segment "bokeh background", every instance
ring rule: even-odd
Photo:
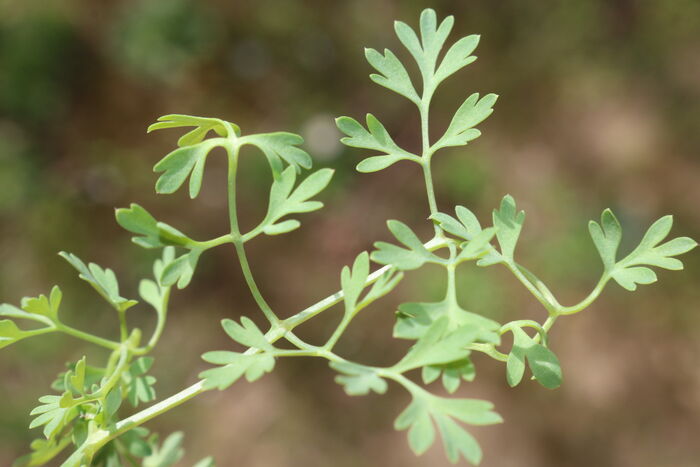
[[[323,196],[325,210],[303,216],[303,228],[287,235],[254,241],[249,252],[262,289],[280,315],[288,316],[338,289],[340,268],[378,239],[388,239],[384,219],[399,218],[429,238],[422,178],[414,166],[399,164],[379,174],[360,175],[352,169],[365,153],[340,146],[332,118],[374,112],[407,148],[418,145],[417,117],[410,103],[370,82],[362,47],[402,49],[391,28],[394,18],[415,24],[424,6],[457,16],[452,36],[481,33],[477,62],[445,83],[433,106],[433,131],[441,131],[464,98],[473,91],[499,93],[495,114],[480,126],[484,135],[466,148],[445,152],[434,159],[439,206],[449,212],[456,203],[469,206],[485,220],[504,194],[511,193],[528,215],[519,250],[520,261],[544,278],[567,304],[580,300],[595,283],[601,268],[585,224],[610,206],[624,223],[624,248],[632,247],[652,221],[668,212],[675,215],[674,234],[700,237],[700,1],[582,0],[542,2],[511,0],[353,1],[4,0],[0,20],[0,298],[14,304],[23,296],[47,292],[55,282],[64,288],[66,320],[110,336],[116,317],[55,253],[63,249],[116,270],[126,296],[136,296],[137,281],[148,274],[153,255],[134,246],[113,220],[113,209],[137,200],[158,218],[202,239],[226,232],[223,157],[210,157],[203,193],[194,203],[184,195],[155,196],[151,166],[174,147],[175,133],[144,134],[146,126],[162,114],[179,113],[221,117],[239,123],[244,132],[288,130],[303,134],[318,166],[334,167],[338,174]],[[552,392],[530,382],[508,389],[502,364],[477,356],[478,382],[463,385],[458,395],[493,399],[506,424],[474,430],[484,447],[486,467],[687,467],[700,465],[700,315],[700,257],[695,251],[685,257],[686,272],[659,272],[659,282],[630,294],[613,283],[589,311],[558,321],[550,341],[564,366],[565,384]],[[409,451],[404,434],[392,430],[393,419],[409,400],[396,386],[386,396],[346,397],[323,361],[282,360],[274,373],[254,384],[240,383],[222,393],[207,393],[147,425],[163,434],[184,429],[187,455],[183,466],[212,453],[221,466],[447,466],[440,444],[418,459]],[[174,299],[168,327],[155,354],[159,396],[166,396],[193,382],[204,367],[199,353],[229,345],[218,323],[222,317],[257,316],[230,248],[205,255],[193,284]],[[105,357],[100,350],[60,336],[47,336],[5,348],[0,357],[0,465],[9,465],[40,432],[28,432],[29,410],[67,361],[87,354],[94,363]],[[337,349],[343,355],[377,365],[394,361],[408,346],[391,338],[393,311],[402,300],[434,300],[442,294],[442,276],[428,269],[403,281],[396,296],[385,299],[359,317]],[[504,270],[466,267],[459,272],[463,306],[503,321],[518,317],[545,318],[539,306]],[[263,213],[269,180],[264,159],[250,152],[243,163],[240,206],[250,225]],[[319,343],[340,317],[337,309],[300,330],[306,338]],[[131,321],[150,329],[153,315],[145,308],[129,312]]]

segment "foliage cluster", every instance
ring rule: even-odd
[[[526,215],[507,194],[493,213],[490,225],[483,225],[467,207],[455,206],[453,214],[438,210],[431,169],[432,159],[442,148],[463,146],[481,136],[476,126],[490,116],[498,96],[473,94],[460,105],[440,139],[429,141],[429,110],[433,95],[444,80],[474,61],[479,36],[470,35],[444,47],[455,21],[450,16],[439,22],[434,10],[422,12],[418,33],[402,21],[394,23],[397,36],[416,64],[422,85],[417,88],[404,64],[389,50],[366,49],[367,62],[377,71],[369,78],[415,104],[420,116],[422,149],[415,153],[398,145],[383,124],[370,113],[363,124],[351,117],[338,117],[337,126],[344,133],[343,144],[374,153],[356,165],[359,172],[376,172],[404,160],[418,165],[424,176],[430,218],[435,236],[425,242],[407,224],[392,219],[386,223],[395,242],[376,242],[374,251],[359,253],[352,265],[341,269],[339,292],[285,319],[270,307],[257,285],[246,255],[245,244],[262,235],[281,235],[300,227],[299,215],[320,209],[323,204],[315,199],[332,180],[332,169],[312,170],[312,157],[300,147],[303,138],[288,132],[244,134],[236,124],[216,118],[166,114],[148,130],[186,129],[176,148],[155,165],[157,193],[168,194],[180,190],[187,181],[190,198],[198,197],[208,156],[219,147],[228,159],[228,224],[225,235],[201,241],[156,218],[138,204],[116,210],[116,221],[133,235],[135,245],[162,252],[153,265],[153,277],[140,281],[139,298],[156,313],[156,326],[148,338],[127,322],[128,311],[140,306],[138,300],[122,297],[115,272],[62,251],[61,255],[118,315],[119,340],[110,340],[70,326],[60,318],[62,291],[55,285],[47,295],[23,299],[20,306],[0,305],[0,347],[47,333],[60,332],[111,350],[107,362],[89,366],[86,357],[71,363],[52,385],[53,393],[40,397],[30,428],[42,427],[43,437],[31,443],[31,453],[17,461],[17,465],[41,466],[70,449],[64,467],[134,465],[167,467],[182,458],[182,433],[173,433],[162,442],[142,426],[145,422],[210,389],[224,390],[243,377],[251,383],[273,370],[280,357],[313,357],[325,359],[348,395],[385,394],[391,381],[406,389],[413,400],[396,418],[394,428],[407,431],[409,445],[416,454],[423,454],[440,437],[448,460],[479,464],[483,453],[467,426],[496,424],[503,421],[490,401],[448,396],[477,375],[471,354],[481,352],[505,364],[505,379],[510,386],[520,385],[528,369],[532,379],[550,390],[562,385],[562,372],[558,359],[548,344],[548,335],[558,318],[587,309],[611,280],[628,290],[657,280],[652,267],[677,270],[683,265],[676,257],[697,246],[687,236],[665,241],[673,224],[669,215],[652,224],[635,250],[619,259],[618,250],[623,235],[620,224],[610,209],[603,212],[600,222],[590,221],[589,232],[603,262],[603,273],[590,294],[574,305],[564,306],[538,277],[516,261],[516,249]],[[154,361],[149,355],[158,342],[166,322],[172,292],[190,285],[202,254],[223,245],[233,245],[248,287],[265,320],[265,328],[248,317],[222,320],[223,330],[239,348],[209,352],[201,357],[213,367],[201,373],[199,382],[168,398],[125,417],[127,404],[136,408],[156,400],[155,378],[149,374]],[[444,298],[436,302],[409,302],[398,306],[393,336],[414,342],[403,358],[391,366],[379,367],[348,360],[333,350],[354,318],[395,288],[405,275],[429,263],[443,268],[446,281]],[[517,320],[503,324],[462,307],[457,295],[458,266],[473,261],[480,267],[504,266],[544,306],[545,321]],[[236,203],[239,160],[246,145],[266,158],[272,175],[268,206],[259,223],[249,231],[241,231]],[[308,343],[293,332],[296,327],[338,304],[343,316],[330,336],[321,344]],[[507,333],[513,334],[512,346],[504,349],[500,339]],[[206,457],[196,467],[213,466],[214,460]],[[371,262],[381,267],[371,272]],[[26,321],[36,326],[17,326]],[[283,338],[289,345],[277,345]]]

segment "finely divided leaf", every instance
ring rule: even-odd
[[[274,132],[245,136],[245,143],[253,145],[259,148],[267,158],[275,179],[279,178],[283,171],[283,159],[296,173],[300,173],[302,168],[309,170],[312,166],[312,160],[310,155],[299,147],[304,141],[302,137],[293,133],[283,132]]]
[[[378,249],[371,253],[372,261],[382,264],[391,265],[401,270],[408,270],[417,269],[427,262],[440,264],[444,264],[444,260],[433,254],[425,248],[422,242],[410,228],[405,224],[399,221],[393,220],[389,220],[387,223],[389,229],[399,242],[403,244],[406,248],[384,242],[377,242],[373,245]]]
[[[249,382],[253,382],[261,377],[266,373],[271,372],[274,367],[275,361],[274,357],[270,354],[263,353],[259,354],[244,354],[236,352],[222,351],[214,351],[203,354],[202,357],[207,362],[223,366],[206,370],[198,375],[204,380],[204,387],[208,389],[212,389],[216,388],[220,390],[226,389],[244,375]]]
[[[476,60],[476,56],[470,55],[476,48],[480,39],[480,35],[471,35],[462,38],[452,45],[441,62],[435,74],[434,80],[436,85],[457,71]]]
[[[351,396],[362,395],[366,395],[371,391],[381,394],[385,393],[387,389],[387,384],[385,380],[376,374],[373,369],[349,362],[331,362],[330,367],[343,374],[336,376],[335,381],[343,386],[347,394]]]
[[[474,341],[489,343],[500,343],[498,331],[500,327],[499,323],[475,313],[464,310],[456,304],[447,300],[434,303],[406,303],[399,306],[397,314],[397,319],[393,333],[394,337],[408,339],[417,339],[424,335],[433,323],[442,318],[446,318],[448,323],[447,330],[451,332],[463,327],[475,328],[476,334]]]
[[[523,377],[525,368],[525,360],[536,380],[543,386],[549,389],[554,389],[560,386],[562,381],[562,374],[559,361],[554,353],[549,349],[528,336],[522,328],[517,327],[513,327],[514,344],[507,360],[506,375],[508,384],[512,387],[520,383]]]
[[[268,235],[274,235],[288,232],[301,226],[299,221],[291,219],[281,222],[277,222],[282,218],[290,214],[311,212],[319,209],[324,206],[322,202],[309,200],[327,187],[334,173],[333,169],[321,169],[309,175],[295,188],[296,173],[293,167],[289,167],[283,171],[278,179],[274,180],[270,193],[270,197],[266,216],[256,230],[260,229],[264,233]]]
[[[194,242],[180,231],[164,223],[158,221],[146,210],[137,204],[132,203],[129,208],[120,208],[115,211],[115,216],[118,224],[126,230],[136,234],[132,239],[134,243],[145,248],[154,248],[166,246],[186,246],[190,245]]]
[[[201,187],[204,167],[207,157],[211,150],[218,146],[223,146],[225,140],[218,138],[206,140],[191,146],[183,146],[171,152],[158,162],[153,168],[154,172],[163,172],[160,176],[156,183],[156,192],[162,194],[169,194],[173,193],[179,189],[187,178],[190,177],[189,192],[190,197],[194,199],[198,196]]]
[[[61,252],[58,254],[71,264],[80,273],[79,277],[87,282],[107,301],[116,309],[122,312],[138,303],[137,301],[124,298],[119,295],[119,284],[113,271],[109,268],[105,269],[94,263],[85,264],[80,258],[73,254],[65,252]]]
[[[616,261],[617,250],[620,244],[622,236],[621,225],[610,209],[605,209],[601,216],[601,223],[599,224],[592,220],[589,223],[589,231],[595,245],[602,259],[606,270],[611,270]]]
[[[368,61],[380,74],[373,74],[369,76],[374,82],[387,88],[407,98],[416,104],[421,100],[415,90],[408,73],[403,65],[395,55],[389,50],[385,48],[384,55],[373,49],[367,47],[365,54]]]
[[[435,149],[453,146],[461,146],[466,144],[470,141],[479,137],[481,133],[473,127],[485,120],[493,111],[493,106],[497,100],[498,96],[494,94],[489,94],[480,99],[478,93],[474,93],[461,105],[455,114],[446,132],[434,146]]]
[[[607,208],[602,215],[600,224],[590,220],[589,229],[591,236],[604,264],[605,272],[624,288],[631,291],[636,290],[637,284],[650,284],[657,280],[656,273],[648,266],[653,266],[670,270],[679,270],[683,268],[682,262],[674,257],[692,250],[698,243],[687,237],[679,237],[661,244],[670,232],[673,222],[672,216],[668,215],[657,220],[647,231],[638,246],[629,255],[616,262],[617,250],[621,241],[622,233],[620,224],[611,211]]]
[[[514,250],[516,245],[525,219],[525,215],[524,211],[517,211],[515,202],[512,196],[506,195],[501,202],[500,209],[493,211],[493,223],[496,228],[496,234],[501,250],[502,256],[508,261],[513,261]]]
[[[266,338],[264,334],[253,321],[246,317],[241,317],[241,325],[230,319],[226,319],[222,320],[222,327],[231,339],[247,347],[251,347],[270,352],[275,349]]]
[[[347,146],[378,151],[386,154],[366,158],[357,165],[357,170],[364,173],[379,171],[401,160],[408,160],[421,161],[418,157],[400,148],[393,140],[383,125],[371,114],[366,115],[367,130],[356,120],[349,117],[340,117],[336,119],[337,126],[347,137],[342,138],[341,142]]]

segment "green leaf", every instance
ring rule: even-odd
[[[435,320],[404,357],[397,364],[392,367],[396,372],[402,372],[421,367],[431,365],[444,364],[464,359],[471,353],[466,347],[477,339],[478,328],[471,326],[463,326],[452,332],[448,332],[449,321],[447,317],[441,317]]]
[[[498,96],[494,94],[489,94],[480,99],[478,93],[474,93],[459,107],[445,133],[433,147],[436,149],[453,146],[460,146],[465,145],[470,141],[479,137],[481,133],[477,130],[473,128],[487,118],[493,111],[493,106],[497,100]]]
[[[599,224],[592,220],[589,223],[589,231],[593,241],[603,261],[606,270],[610,270],[615,265],[617,250],[620,244],[622,236],[622,230],[619,222],[610,209],[605,209],[601,216],[601,223]]]
[[[485,425],[503,422],[501,417],[493,411],[493,404],[486,401],[471,399],[449,399],[433,396],[426,392],[412,391],[413,399],[411,403],[397,418],[394,425],[397,430],[409,429],[408,438],[411,449],[418,455],[424,453],[433,443],[435,439],[435,431],[433,423],[437,424],[448,459],[453,463],[458,461],[461,455],[468,461],[475,464],[481,460],[481,451],[476,440],[459,425],[455,420],[474,425]]]
[[[646,266],[653,266],[670,270],[683,270],[683,262],[673,257],[690,251],[698,245],[695,241],[687,237],[680,237],[661,244],[670,232],[673,222],[672,216],[668,215],[656,221],[647,231],[638,246],[627,256],[616,264],[612,269],[611,276],[623,287],[629,290],[636,290],[636,284],[648,284],[656,281],[656,274]]]
[[[323,207],[323,203],[318,201],[310,201],[310,199],[320,193],[329,183],[335,171],[326,168],[318,170],[307,177],[295,188],[296,176],[294,168],[290,167],[284,170],[279,178],[273,181],[271,189],[267,214],[257,229],[269,235],[275,235],[291,231],[299,227],[300,223],[294,219],[278,223],[281,218],[291,214],[315,211]]]
[[[54,438],[60,431],[78,415],[78,411],[76,407],[61,407],[60,403],[63,396],[53,395],[47,395],[39,398],[39,402],[43,404],[31,410],[30,415],[39,415],[30,422],[29,428],[32,429],[40,426],[44,427],[43,432],[44,436],[48,439]]]
[[[425,248],[422,242],[410,228],[405,224],[399,221],[393,220],[389,220],[387,224],[390,231],[406,248],[404,248],[384,242],[377,242],[373,245],[378,249],[371,253],[372,261],[382,264],[391,265],[401,270],[409,270],[416,269],[422,266],[427,262],[440,264],[444,264],[444,260],[438,257]]]
[[[180,147],[167,155],[156,164],[153,168],[154,172],[163,172],[160,176],[156,183],[156,192],[162,194],[169,194],[173,193],[179,189],[187,178],[190,177],[189,192],[189,196],[193,199],[197,197],[201,188],[204,167],[207,157],[211,150],[219,146],[223,147],[224,140],[220,139],[210,139],[193,145]]]
[[[184,436],[182,432],[174,432],[167,438],[159,448],[156,444],[152,449],[153,451],[151,455],[143,459],[143,467],[170,467],[177,463],[184,455],[184,449],[181,447]]]
[[[406,303],[399,306],[397,314],[397,321],[394,327],[393,335],[397,338],[412,339],[417,339],[424,335],[432,324],[443,317],[447,319],[447,331],[451,332],[463,327],[475,328],[476,334],[474,341],[489,343],[500,343],[498,331],[500,327],[499,323],[475,313],[463,310],[458,304],[445,300],[440,302],[430,303]]]
[[[262,331],[257,327],[253,321],[246,317],[241,317],[241,325],[230,319],[226,319],[222,320],[222,326],[224,330],[229,336],[233,340],[247,347],[251,347],[270,352],[274,351],[274,347],[269,342]]]
[[[7,319],[3,320],[0,320],[0,349],[10,345],[33,335],[32,332],[20,330],[13,321]]]
[[[169,287],[177,283],[178,289],[183,289],[188,286],[194,274],[202,250],[198,249],[192,249],[164,266],[159,281],[164,287]]]
[[[216,388],[220,390],[226,389],[244,375],[249,382],[253,382],[261,377],[266,373],[271,372],[274,367],[275,361],[274,356],[268,353],[254,354],[244,354],[236,352],[222,351],[214,351],[203,354],[202,357],[207,362],[223,366],[206,370],[198,375],[204,380],[204,386],[207,390]]]
[[[367,279],[369,275],[369,256],[367,252],[363,252],[355,259],[352,270],[346,266],[342,269],[341,276],[341,287],[344,294],[345,313],[353,313],[360,295],[365,288]]]
[[[156,396],[156,392],[153,386],[157,381],[155,377],[146,374],[152,366],[154,359],[151,357],[142,357],[132,362],[128,371],[123,374],[123,378],[127,388],[126,397],[135,408],[140,403],[146,403],[155,400]]]
[[[449,16],[438,25],[435,11],[431,9],[424,9],[420,18],[420,33],[421,37],[420,41],[411,27],[400,21],[395,21],[395,30],[399,39],[412,55],[418,65],[423,77],[425,86],[429,83],[433,88],[433,77],[438,56],[451,30],[454,23],[453,17]]]
[[[496,234],[500,247],[502,256],[508,261],[513,261],[514,252],[525,218],[524,210],[517,212],[515,202],[511,195],[506,195],[501,202],[500,209],[493,211],[493,223],[496,229]]]
[[[379,279],[374,284],[362,301],[363,304],[372,302],[391,292],[402,279],[404,273],[391,269],[390,270],[381,275]]]
[[[61,252],[58,254],[71,264],[79,273],[79,278],[87,282],[108,302],[116,309],[122,312],[137,304],[137,301],[124,298],[119,295],[119,285],[114,272],[110,269],[104,269],[94,263],[85,264],[80,258],[73,254],[65,252]]]
[[[445,55],[436,72],[434,78],[435,85],[441,82],[448,77],[476,60],[476,57],[470,54],[476,49],[480,39],[480,35],[470,35],[460,39],[452,45]]]
[[[475,378],[476,372],[473,362],[468,358],[463,359],[445,364],[425,366],[422,369],[422,379],[425,384],[429,384],[435,381],[442,375],[442,383],[445,389],[450,393],[454,393],[459,387],[462,380],[471,381]]]
[[[128,231],[137,234],[137,236],[132,237],[132,241],[139,246],[146,248],[156,248],[170,245],[177,246],[187,246],[192,244],[193,240],[188,237],[183,233],[167,224],[158,221],[146,210],[137,204],[132,203],[129,208],[120,208],[115,211],[115,216],[118,224]]]
[[[360,162],[357,166],[358,171],[367,173],[381,170],[401,160],[412,160],[420,163],[420,158],[400,148],[393,140],[383,125],[371,114],[367,114],[366,118],[367,130],[356,120],[349,117],[340,117],[336,119],[336,125],[347,137],[342,138],[341,142],[347,146],[372,150],[384,153],[383,155],[369,157]]]
[[[349,362],[331,362],[330,367],[343,374],[336,376],[335,381],[343,386],[347,394],[351,396],[366,395],[371,391],[380,394],[384,394],[387,389],[387,384],[385,380],[376,374],[373,369],[360,365]]]
[[[385,49],[384,55],[375,50],[370,48],[365,48],[365,54],[367,61],[381,74],[373,74],[369,76],[374,82],[391,90],[405,97],[418,105],[420,99],[412,83],[409,75],[402,63],[399,60],[390,50]]]
[[[266,157],[270,166],[275,179],[279,178],[283,171],[282,159],[297,173],[300,173],[302,168],[309,170],[312,166],[312,160],[309,154],[297,146],[301,145],[305,141],[302,137],[293,133],[281,132],[275,132],[246,136],[244,140],[246,144],[250,144],[259,148]]]
[[[543,386],[549,389],[555,389],[561,385],[562,379],[562,374],[559,361],[553,352],[527,335],[523,329],[519,327],[513,327],[509,329],[513,332],[514,339],[514,343],[507,360],[506,376],[508,384],[512,387],[520,383],[523,377],[526,361],[536,380]]]
[[[240,128],[235,124],[218,119],[177,114],[170,114],[158,118],[158,122],[149,126],[147,132],[149,133],[156,130],[173,128],[188,127],[196,127],[181,137],[178,142],[178,146],[187,146],[199,143],[205,138],[210,131],[214,131],[217,135],[222,137],[229,136],[240,136]],[[228,134],[232,129],[233,135]]]

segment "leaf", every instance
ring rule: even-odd
[[[29,428],[32,429],[40,426],[44,426],[43,433],[47,439],[53,438],[57,434],[71,421],[78,415],[77,407],[61,407],[60,402],[63,396],[53,395],[47,395],[39,398],[39,401],[43,404],[31,410],[30,415],[39,415],[30,422]]]
[[[222,137],[229,136],[240,136],[240,128],[235,124],[218,119],[177,114],[171,114],[159,117],[157,122],[149,126],[147,132],[149,133],[156,130],[173,128],[188,127],[196,127],[181,137],[178,142],[178,146],[187,146],[199,143],[205,138],[210,131],[214,131],[217,135]],[[229,135],[231,129],[233,134]]]
[[[376,372],[370,368],[349,362],[331,362],[330,367],[343,374],[336,376],[335,381],[343,386],[347,394],[351,396],[366,395],[373,391],[378,394],[384,394],[387,389],[387,384],[385,380],[376,374]]]
[[[163,172],[158,179],[156,183],[156,192],[160,194],[169,194],[173,193],[179,189],[187,178],[190,177],[189,192],[189,196],[193,199],[197,197],[201,188],[204,166],[208,155],[214,148],[219,146],[223,147],[224,140],[220,139],[210,139],[193,145],[180,147],[168,154],[153,167],[154,172]]]
[[[406,248],[404,248],[384,242],[377,242],[373,245],[378,249],[371,253],[372,261],[382,264],[391,265],[401,270],[410,270],[419,268],[427,262],[440,264],[444,264],[444,260],[438,257],[425,248],[422,242],[410,228],[405,224],[399,221],[393,220],[389,220],[387,224],[390,231]]]
[[[526,361],[536,380],[543,386],[549,389],[555,389],[561,385],[562,379],[562,374],[559,361],[553,352],[527,335],[523,329],[519,327],[513,327],[509,329],[513,332],[514,339],[514,343],[507,360],[506,378],[509,385],[513,387],[520,383],[524,375],[525,365]]]
[[[203,354],[202,357],[207,362],[223,366],[207,370],[199,374],[199,377],[204,380],[204,386],[207,390],[216,388],[220,390],[226,389],[244,375],[249,382],[253,382],[261,377],[266,373],[271,372],[274,367],[275,361],[273,355],[267,353],[255,354],[244,354],[236,352],[222,351],[214,351]]]
[[[177,463],[184,455],[184,450],[181,445],[184,436],[182,432],[174,432],[167,438],[160,447],[154,445],[152,454],[143,459],[143,467],[169,467]]]
[[[460,245],[461,250],[456,260],[459,262],[481,258],[487,255],[496,255],[490,242],[496,233],[496,229],[492,227],[483,230],[474,236],[471,241],[465,242]]]
[[[365,288],[367,279],[369,275],[369,256],[366,251],[358,255],[353,264],[352,270],[346,266],[342,269],[341,276],[341,287],[344,295],[345,313],[353,313],[360,295]]]
[[[80,258],[73,254],[65,252],[61,252],[58,254],[71,264],[79,273],[79,278],[87,282],[108,302],[116,309],[122,312],[137,304],[137,301],[124,298],[119,295],[119,285],[114,272],[110,269],[104,269],[94,263],[85,264]]]
[[[493,106],[497,100],[498,96],[494,94],[489,94],[479,99],[479,93],[474,93],[461,105],[455,114],[448,128],[440,139],[433,146],[435,150],[446,147],[466,145],[470,141],[479,137],[481,133],[477,130],[473,128],[487,118],[493,111]]]
[[[242,326],[230,319],[225,319],[221,322],[224,330],[232,340],[247,347],[252,347],[264,351],[272,352],[275,348],[269,342],[262,331],[257,327],[253,321],[246,317],[241,317]]]
[[[424,9],[420,18],[420,41],[411,27],[400,21],[395,21],[395,30],[398,37],[414,58],[420,69],[424,79],[424,88],[429,83],[433,86],[433,76],[435,72],[435,67],[438,56],[452,28],[455,19],[451,16],[446,17],[438,27],[435,10],[430,9]]]
[[[500,209],[493,211],[493,223],[496,229],[496,234],[500,247],[502,256],[508,261],[513,261],[514,251],[525,219],[525,215],[524,211],[517,212],[514,199],[510,195],[506,195],[501,202]]]
[[[617,250],[620,244],[622,236],[622,230],[619,222],[610,209],[605,209],[601,216],[601,223],[599,224],[592,220],[589,223],[589,231],[593,241],[603,261],[606,270],[610,270],[615,265]]]
[[[414,88],[408,73],[403,65],[395,55],[389,50],[385,48],[384,55],[375,50],[370,48],[365,48],[365,54],[367,61],[381,74],[373,74],[369,76],[374,82],[391,90],[405,97],[418,105],[420,99]]]
[[[374,284],[362,301],[363,304],[372,302],[391,292],[402,279],[404,273],[391,269],[384,273]]]
[[[342,138],[341,142],[347,146],[372,150],[384,153],[383,155],[369,157],[360,162],[357,166],[358,171],[367,173],[381,170],[401,160],[412,160],[420,163],[420,158],[400,148],[393,140],[383,125],[371,114],[367,114],[366,119],[367,129],[351,117],[340,117],[336,119],[336,125],[347,137]]]
[[[320,193],[329,183],[335,171],[326,168],[318,170],[308,176],[294,189],[297,174],[291,166],[284,170],[279,178],[273,181],[267,212],[265,217],[258,228],[267,235],[275,235],[288,232],[299,227],[300,223],[295,220],[289,220],[277,223],[281,218],[291,214],[315,211],[323,207],[323,203],[316,201],[310,201],[310,199]]]
[[[177,246],[188,246],[194,243],[194,241],[181,232],[165,223],[159,222],[146,210],[137,204],[132,203],[129,208],[120,208],[115,211],[115,216],[118,224],[128,231],[137,234],[137,236],[132,237],[132,241],[139,246],[146,248],[156,248],[170,245]]]
[[[155,400],[156,396],[156,392],[153,386],[157,381],[155,377],[146,374],[152,366],[154,359],[151,357],[142,357],[131,363],[129,371],[124,373],[123,378],[127,387],[126,397],[135,408],[140,403],[146,403]]]
[[[255,146],[259,148],[267,158],[275,179],[279,178],[283,171],[282,159],[297,173],[300,173],[302,168],[309,170],[312,166],[312,160],[310,155],[305,151],[298,147],[305,140],[300,136],[292,133],[282,132],[273,132],[246,136],[244,142]]]
[[[413,399],[411,403],[397,418],[394,425],[397,430],[409,429],[408,439],[411,449],[418,455],[423,454],[435,441],[435,431],[433,422],[437,425],[448,459],[453,463],[458,461],[461,455],[468,461],[475,464],[481,460],[481,451],[475,439],[454,420],[473,425],[485,425],[503,422],[501,417],[492,410],[494,405],[489,402],[475,399],[450,399],[433,396],[426,392],[412,391]]]
[[[189,252],[182,255],[168,264],[164,266],[159,281],[164,287],[169,287],[177,283],[178,289],[183,289],[188,286],[194,274],[202,250],[198,249],[191,249]]]
[[[476,49],[480,39],[480,35],[470,35],[460,39],[451,46],[441,62],[435,74],[434,81],[436,85],[448,77],[476,60],[476,57],[470,54]]]
[[[499,323],[475,313],[464,310],[458,305],[447,300],[439,302],[431,303],[406,303],[399,306],[397,314],[397,319],[393,333],[394,337],[406,339],[417,339],[424,335],[433,323],[443,317],[447,319],[447,331],[451,332],[463,327],[475,328],[476,334],[474,341],[489,343],[500,343],[498,331],[500,327]]]
[[[457,463],[462,457],[472,464],[477,465],[481,462],[483,455],[481,448],[475,438],[450,418],[442,415],[436,415],[435,419],[442,438],[445,452],[448,459],[451,463]]]
[[[463,326],[452,332],[447,331],[449,321],[447,317],[442,317],[435,320],[408,352],[392,369],[398,372],[403,372],[429,365],[444,364],[464,359],[471,353],[466,347],[476,340],[478,329],[471,326]]]
[[[463,359],[444,364],[425,366],[422,369],[422,379],[425,384],[429,384],[437,380],[442,374],[442,383],[445,389],[450,393],[454,393],[459,387],[462,380],[473,381],[475,374],[475,366],[468,357]]]
[[[690,251],[698,245],[695,241],[687,237],[679,237],[662,244],[660,243],[669,235],[673,222],[672,216],[668,215],[657,220],[647,231],[639,244],[632,252],[613,267],[611,275],[621,286],[629,290],[636,290],[636,284],[648,284],[656,281],[656,274],[646,266],[653,266],[670,270],[683,270],[683,262],[673,257]]]
[[[10,345],[33,335],[32,332],[20,330],[13,321],[7,319],[3,320],[0,320],[0,349]]]

